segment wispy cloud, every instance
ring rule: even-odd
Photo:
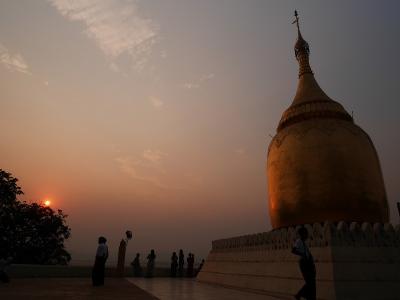
[[[134,66],[139,69],[143,68],[147,61],[150,53],[158,35],[158,25],[152,20],[144,17],[140,15],[137,2],[133,0],[63,0],[48,0],[63,16],[72,21],[80,21],[84,23],[86,27],[85,34],[90,38],[94,40],[107,57],[113,59],[123,54],[127,54],[132,58]],[[116,69],[114,65],[110,65],[112,69]]]
[[[195,89],[200,88],[200,84],[198,83],[191,83],[187,82],[189,83],[184,83],[183,86],[185,89]]]
[[[19,72],[31,75],[28,64],[25,61],[25,60],[20,54],[16,53],[15,54],[11,53],[10,52],[5,46],[0,43],[0,64],[1,64],[9,70],[12,71]]]
[[[168,168],[171,164],[171,158],[169,154],[157,149],[147,149],[140,153],[133,155],[123,155],[117,145],[111,145],[115,153],[113,160],[119,170],[133,180],[133,183],[137,183],[139,185],[146,184],[146,190],[156,190],[151,188],[157,188],[161,190],[178,191],[188,190],[188,189],[201,186],[204,182],[204,177],[197,173],[177,172]]]
[[[163,50],[162,52],[161,50],[160,57],[164,59],[167,58],[168,54],[167,55],[167,51]]]
[[[233,151],[238,155],[242,155],[246,154],[246,149],[242,148],[238,148]]]
[[[153,163],[158,163],[164,158],[169,155],[159,150],[152,150],[148,149],[143,152],[143,158]]]
[[[118,165],[121,171],[127,174],[133,178],[135,180],[144,181],[150,183],[155,186],[161,188],[167,188],[167,186],[161,183],[159,179],[156,176],[143,174],[141,171],[141,163],[140,159],[139,161],[130,156],[127,156],[123,157],[119,157],[115,158],[115,161]]]
[[[116,63],[112,62],[109,66],[111,70],[117,73],[120,72],[120,69]]]
[[[157,108],[155,109],[160,109],[164,106],[164,102],[159,99],[158,97],[152,97],[154,96],[150,97],[149,96],[149,100],[153,107]]]
[[[211,74],[204,75],[197,80],[198,81],[184,83],[183,86],[186,89],[197,89],[201,87],[203,83],[204,83],[211,80],[215,77],[215,74],[213,73],[209,73]]]
[[[210,73],[210,74],[202,76],[200,80],[201,81],[203,82],[204,81],[210,80],[214,78],[215,76],[215,74],[214,73]]]
[[[204,176],[201,175],[196,173],[187,173],[183,175],[193,184],[197,186],[201,186],[204,185],[205,179],[204,180]]]
[[[139,156],[119,156],[114,159],[118,166],[122,172],[127,174],[135,180],[143,181],[151,184],[159,188],[164,189],[176,189],[176,188],[165,183],[166,180],[165,175],[165,171],[162,164],[163,160],[169,155],[159,150],[155,150],[147,149]]]

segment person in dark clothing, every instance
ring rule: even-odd
[[[150,277],[149,278],[153,277],[154,270],[155,266],[155,260],[156,256],[153,248],[147,257],[148,262],[147,263],[147,272],[146,277]]]
[[[135,258],[132,262],[131,265],[133,269],[133,273],[134,277],[140,277],[142,274],[142,269],[140,263],[140,253],[137,253]]]
[[[193,276],[194,260],[194,255],[191,253],[188,254],[187,263],[187,277],[191,277]]]
[[[171,277],[176,277],[177,273],[178,263],[178,257],[176,253],[177,252],[173,252],[172,256],[171,257]]]
[[[4,283],[9,283],[10,281],[10,279],[6,271],[7,267],[9,266],[12,261],[12,258],[10,257],[6,259],[5,258],[1,258],[0,261],[0,281],[2,281]]]
[[[204,264],[205,260],[203,258],[202,260],[198,268],[197,267],[196,276],[200,273],[200,272]]]
[[[93,286],[99,286],[104,285],[105,265],[106,261],[108,257],[108,248],[106,244],[106,240],[107,241],[105,237],[99,237],[98,242],[98,247],[96,253],[95,261],[94,266],[92,270],[92,280]]]
[[[184,261],[184,254],[182,249],[179,250],[179,255],[178,270],[179,276],[183,277]]]
[[[296,299],[304,298],[308,300],[316,300],[316,270],[314,260],[308,247],[306,244],[306,240],[308,239],[308,232],[305,227],[301,227],[298,231],[299,238],[296,241],[292,249],[292,253],[296,255],[300,256],[299,264],[302,275],[305,281],[304,285],[295,296]]]

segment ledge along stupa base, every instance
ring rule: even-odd
[[[305,226],[310,234],[309,246],[316,262],[317,276],[317,299],[399,299],[400,291],[400,225],[395,228],[390,224],[351,223],[341,222],[335,225],[329,222],[323,224],[317,223]],[[301,287],[304,283],[298,264],[298,258],[291,253],[291,248],[296,238],[296,227],[288,227],[267,232],[213,241],[212,248],[202,269],[198,276],[199,281],[258,292],[279,297],[292,297]]]
[[[400,225],[395,228],[389,223],[389,212],[384,183],[377,152],[368,134],[353,122],[353,118],[340,104],[327,96],[315,79],[309,63],[309,46],[300,33],[298,18],[295,12],[298,36],[295,46],[295,55],[299,65],[299,80],[296,94],[291,105],[283,114],[274,137],[269,145],[266,170],[268,182],[269,214],[274,231],[213,241],[211,251],[198,277],[198,281],[265,293],[284,299],[291,299],[304,283],[298,264],[298,257],[291,253],[291,248],[296,238],[296,228],[304,223],[310,235],[309,246],[316,262],[317,278],[317,299],[372,299],[400,299]]]

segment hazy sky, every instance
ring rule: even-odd
[[[0,167],[13,173],[20,181],[27,201],[40,201],[48,197],[52,199],[52,206],[67,213],[73,235],[67,245],[75,260],[92,258],[98,236],[103,233],[108,239],[114,260],[118,242],[126,229],[131,229],[135,236],[128,249],[130,259],[135,251],[146,252],[152,247],[163,256],[180,247],[205,257],[213,239],[269,230],[265,170],[266,150],[283,111],[292,102],[297,82],[297,65],[293,50],[296,34],[292,15],[295,8],[299,10],[304,38],[310,43],[312,68],[321,86],[330,97],[342,103],[349,112],[353,111],[356,123],[369,133],[379,153],[391,209],[391,220],[397,224],[399,219],[394,204],[400,200],[399,170],[400,136],[399,102],[400,38],[400,1],[297,1],[233,0],[143,0],[139,1],[117,0],[52,0],[48,1],[0,0]]]

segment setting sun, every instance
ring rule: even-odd
[[[43,202],[44,206],[48,207],[49,205],[50,207],[51,201],[48,199],[47,199]]]

